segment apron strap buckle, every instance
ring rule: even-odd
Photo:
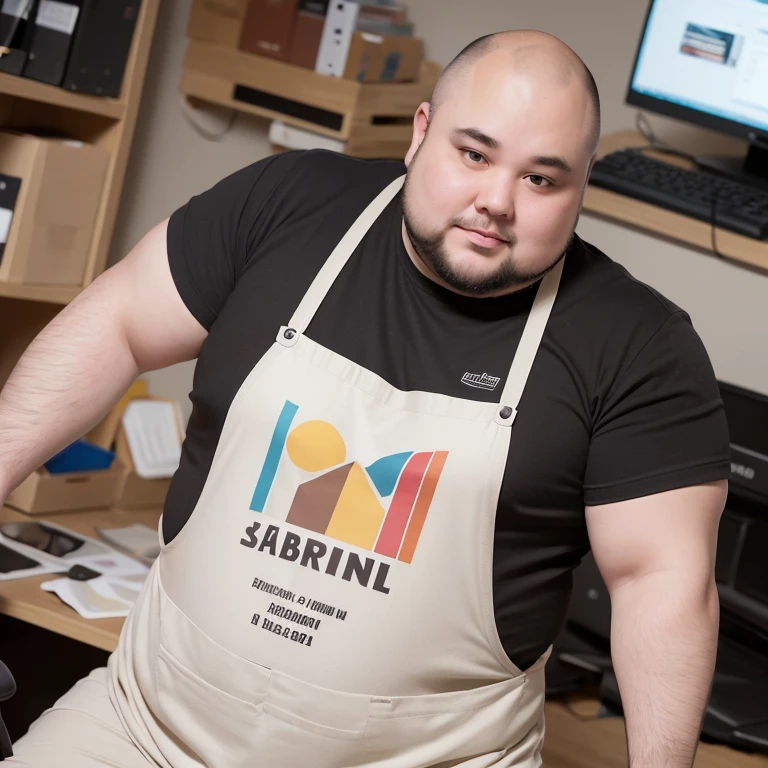
[[[276,339],[277,342],[286,347],[293,347],[298,341],[300,334],[296,329],[286,326],[281,326]]]
[[[516,409],[507,405],[500,405],[499,409],[498,409],[494,418],[494,422],[502,426],[511,427],[515,420],[517,413]]]

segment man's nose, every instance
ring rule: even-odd
[[[515,201],[515,180],[511,175],[499,173],[483,180],[482,188],[476,198],[475,206],[478,212],[493,218],[498,218],[502,217],[510,220],[514,217]]]

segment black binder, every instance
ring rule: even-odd
[[[81,0],[80,17],[62,86],[68,90],[113,97],[119,97],[124,73],[142,0]]]
[[[11,226],[14,211],[21,185],[21,180],[20,178],[0,173],[0,264],[2,261]]]
[[[0,14],[0,72],[16,75],[21,75],[26,62],[31,40],[31,31],[33,26],[40,0],[11,0],[2,3]]]
[[[31,26],[29,51],[22,76],[59,86],[62,82],[80,11],[80,0],[41,0],[35,20]]]

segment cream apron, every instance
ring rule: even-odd
[[[167,767],[264,768],[415,768],[441,766],[534,768],[539,765],[543,737],[544,667],[551,648],[524,674],[506,657],[496,630],[492,591],[494,519],[517,406],[557,292],[563,261],[541,283],[499,405],[418,391],[400,392],[375,374],[308,339],[304,332],[340,271],[374,221],[402,187],[402,176],[380,193],[341,240],[271,348],[249,374],[230,407],[207,481],[193,514],[175,540],[164,546],[110,660],[110,695],[124,727],[148,759]]]

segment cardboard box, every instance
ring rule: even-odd
[[[116,458],[111,467],[106,470],[87,472],[51,474],[43,467],[32,473],[10,494],[5,503],[30,515],[39,515],[111,507],[125,468]]]
[[[0,263],[0,281],[12,283],[82,285],[110,155],[103,149],[80,142],[47,138],[15,132],[0,132],[0,173],[21,184],[12,210],[4,213],[6,225],[10,217],[10,227]]]
[[[237,48],[241,38],[244,21],[250,0],[193,0],[187,31],[187,36],[192,39],[213,43],[232,48]]]
[[[361,32],[354,32],[350,46],[343,77],[361,82],[399,82],[418,81],[420,68],[423,57],[423,43],[422,38],[378,35]]]
[[[127,439],[124,430],[120,427],[117,434],[115,445],[115,452],[124,468],[115,495],[113,503],[115,507],[122,509],[128,509],[148,507],[162,508],[171,482],[171,478],[160,478],[152,479],[142,478],[136,473]]]
[[[89,431],[85,436],[85,440],[106,450],[113,450],[123,413],[129,402],[134,399],[148,397],[148,382],[144,379],[140,378],[132,383],[128,390],[102,421]]]
[[[127,439],[121,424],[122,416],[129,402],[139,399],[168,400],[147,394],[147,382],[143,379],[137,379],[121,399],[104,419],[86,435],[85,439],[107,450],[114,450],[122,468],[122,473],[114,495],[113,506],[122,509],[150,507],[162,507],[171,482],[171,478],[148,479],[142,478],[136,473]],[[183,430],[179,424],[179,434],[183,439]]]

